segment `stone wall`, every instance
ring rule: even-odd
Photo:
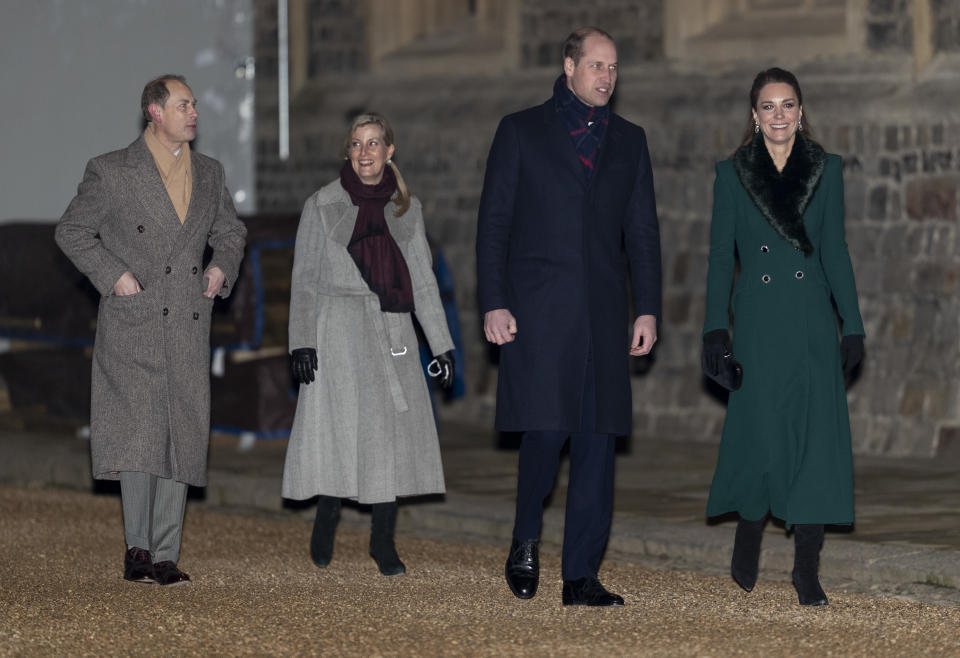
[[[820,58],[794,68],[804,86],[806,115],[826,149],[844,156],[848,237],[866,326],[868,354],[861,375],[849,390],[854,447],[858,453],[930,456],[960,446],[960,410],[958,406],[960,323],[960,236],[957,229],[960,174],[960,122],[955,117],[957,64],[942,60],[918,82],[900,29],[877,30],[873,50],[861,57]],[[258,195],[264,211],[298,212],[307,195],[337,175],[340,143],[350,117],[363,109],[377,109],[392,118],[397,136],[397,160],[412,190],[423,200],[428,230],[454,268],[467,360],[468,397],[440,412],[489,426],[492,422],[497,370],[481,337],[475,304],[474,243],[476,215],[487,151],[500,116],[546,100],[560,64],[531,61],[503,76],[330,76],[316,80],[293,100],[292,158],[282,163],[276,156],[276,102],[269,71],[258,64]],[[623,55],[624,33],[615,29],[623,66],[613,109],[647,129],[654,168],[663,243],[664,323],[654,358],[634,362],[635,438],[718,441],[724,413],[723,400],[706,387],[699,368],[714,161],[727,157],[739,142],[747,118],[746,95],[755,71],[776,61],[738,63],[710,72],[690,72],[680,63]],[[603,21],[571,11],[578,22],[560,26],[554,3],[524,0],[524,21],[541,31],[524,53],[546,52],[549,28],[556,31],[552,48],[578,23]],[[894,17],[896,3],[873,2],[864,20],[908,20]],[[596,6],[624,10],[630,3],[609,0]]]
[[[607,30],[616,38],[621,61],[634,63],[663,58],[663,0],[640,2],[628,0],[597,0],[587,3],[577,0],[526,0],[520,4],[520,26],[523,42],[520,49],[522,67],[555,67],[559,56],[561,40],[574,28],[587,25],[595,25]]]
[[[931,7],[933,16],[933,42],[935,51],[946,53],[960,53],[960,0],[933,0]]]
[[[867,0],[866,30],[867,46],[872,51],[883,53],[909,53],[913,47],[913,22],[910,7],[912,0]]]
[[[851,172],[847,182],[866,198],[850,200],[864,206],[848,218],[848,241],[857,264],[858,282],[868,334],[871,360],[851,396],[858,442],[864,450],[886,453],[929,452],[948,447],[939,443],[945,431],[948,437],[957,417],[958,369],[957,361],[960,270],[957,247],[958,189],[960,182],[960,121],[935,118],[906,123],[892,119],[864,135],[864,148],[849,147]],[[839,143],[853,133],[850,125],[836,136]]]
[[[361,4],[352,0],[309,0],[307,7],[307,17],[309,24],[309,49],[307,73],[308,77],[317,77],[328,74],[352,74],[364,71],[368,68],[365,24],[360,10]]]

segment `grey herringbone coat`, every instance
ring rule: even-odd
[[[79,188],[56,228],[56,243],[101,293],[92,368],[91,445],[93,476],[99,479],[116,479],[118,470],[145,472],[199,486],[205,485],[209,430],[209,336],[213,300],[205,297],[203,252],[208,242],[214,252],[208,267],[217,266],[225,273],[227,282],[220,295],[226,297],[236,279],[247,229],[237,218],[220,163],[198,153],[191,153],[193,187],[187,216],[181,225],[142,135],[127,148],[90,159]],[[114,296],[112,287],[125,271],[131,271],[144,290],[131,296]]]
[[[377,295],[370,290],[346,248],[354,229],[358,211],[338,180],[320,189],[306,202],[298,229],[291,289],[289,348],[317,348],[319,366],[314,383],[300,386],[298,404],[285,462],[282,491],[285,498],[304,499],[320,494],[353,499],[363,503],[390,502],[397,497],[444,492],[444,485],[437,433],[410,313],[382,313]],[[393,217],[394,204],[387,203],[385,214],[389,230],[402,251],[411,275],[416,315],[434,355],[453,349],[434,275],[419,201],[414,198],[408,211],[399,218]]]

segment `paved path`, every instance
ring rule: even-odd
[[[168,588],[128,583],[121,579],[122,529],[118,497],[71,490],[4,485],[0,487],[0,655],[50,656],[117,655],[236,656],[244,655],[339,656],[545,655],[736,656],[960,656],[960,606],[940,605],[830,590],[831,605],[823,608],[801,608],[789,583],[762,580],[752,594],[743,593],[727,576],[648,568],[614,558],[606,560],[601,577],[627,600],[624,609],[565,608],[560,604],[559,557],[549,546],[543,553],[544,576],[539,594],[531,601],[517,601],[502,581],[503,547],[461,539],[432,540],[401,534],[397,543],[409,570],[406,576],[382,578],[366,552],[367,533],[349,525],[338,532],[333,563],[319,570],[307,558],[310,524],[298,514],[198,505],[189,506],[181,566],[195,578],[189,586]]]

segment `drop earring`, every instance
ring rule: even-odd
[[[755,133],[756,134],[760,132],[760,127],[759,122],[755,120],[754,134]]]
[[[802,117],[800,117],[799,119],[798,117],[797,130],[797,131],[802,132],[803,130],[802,121]]]

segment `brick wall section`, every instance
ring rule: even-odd
[[[525,67],[555,66],[559,60],[560,42],[571,30],[579,26],[594,25],[610,32],[617,41],[619,58],[623,61],[635,62],[663,59],[663,0],[640,2],[629,0],[595,0],[589,3],[578,0],[523,0],[521,9],[520,25],[524,40],[521,49],[521,64]]]
[[[867,361],[849,395],[854,447],[860,453],[927,456],[957,450],[960,443],[960,354],[960,249],[958,191],[960,180],[960,122],[952,118],[957,93],[911,81],[907,57],[892,54],[880,66],[870,60],[818,61],[797,70],[805,91],[806,109],[824,147],[844,156],[848,241],[855,269],[867,334]],[[467,357],[468,397],[440,413],[491,426],[497,370],[481,337],[475,302],[474,242],[476,215],[487,151],[500,116],[546,100],[559,66],[522,69],[501,77],[409,79],[363,76],[327,79],[295,100],[291,161],[282,164],[276,157],[276,86],[258,60],[258,196],[264,212],[298,211],[309,194],[338,175],[340,142],[350,117],[362,108],[378,109],[392,119],[398,139],[396,158],[412,190],[423,200],[428,232],[442,248],[454,271]],[[724,414],[723,399],[707,387],[699,369],[714,161],[727,157],[740,140],[746,117],[745,98],[756,67],[746,64],[716,75],[676,72],[663,63],[628,62],[622,55],[623,68],[614,110],[646,128],[653,160],[663,243],[664,324],[653,360],[635,361],[634,391],[635,435],[681,440],[718,441]]]
[[[866,11],[866,23],[867,45],[868,49],[882,54],[901,53],[909,53],[913,46],[913,25],[910,8],[912,0],[868,0]]]
[[[935,52],[954,53],[960,52],[960,0],[931,0],[931,7],[933,15],[933,39]]]
[[[340,138],[334,148],[326,141],[321,141],[304,127],[316,120],[329,121],[330,116],[315,116],[319,103],[308,91],[293,95],[291,106],[291,158],[282,162],[278,156],[277,99],[277,0],[258,0],[254,3],[256,14],[255,51],[257,72],[255,82],[256,140],[258,211],[267,214],[299,212],[305,199],[317,188],[317,181],[333,178],[324,172],[333,171]],[[319,80],[328,75],[347,77],[361,74],[367,67],[364,51],[365,29],[362,19],[362,3],[351,0],[311,0],[308,4],[310,47],[308,74],[310,78]],[[343,109],[352,116],[365,106]],[[343,118],[337,115],[335,125],[339,126]]]
[[[308,75],[312,77],[328,74],[351,74],[367,70],[366,37],[365,24],[361,16],[362,4],[353,0],[310,0],[308,5],[310,48]]]
[[[829,79],[828,70],[800,72],[809,112],[819,128],[816,137],[830,151],[844,156],[847,239],[854,264],[867,336],[867,360],[849,395],[854,448],[859,453],[928,456],[955,449],[960,435],[958,400],[960,325],[960,249],[958,227],[960,176],[960,124],[942,107],[910,122],[919,105],[897,105],[872,82],[852,85]],[[719,85],[738,85],[732,75],[712,83],[690,79],[688,84],[704,93],[712,115],[698,126],[682,107],[668,117],[654,108],[665,99],[649,88],[637,96],[639,120],[647,126],[653,154],[664,248],[664,330],[650,375],[634,378],[636,434],[713,441],[721,431],[723,400],[702,384],[698,369],[713,173],[709,161],[724,157],[737,142],[746,112],[738,98],[728,104]],[[744,96],[750,76],[745,70],[738,82]],[[633,90],[620,96],[621,107],[630,107]],[[906,92],[906,96],[929,97],[920,89]],[[855,113],[843,98],[858,98]]]
[[[828,134],[847,156],[848,241],[855,264],[868,341],[868,362],[850,397],[855,443],[863,452],[934,455],[944,432],[951,434],[958,416],[958,333],[960,270],[958,255],[958,187],[960,183],[960,121],[929,120],[914,123],[892,121],[864,129],[840,125]]]

